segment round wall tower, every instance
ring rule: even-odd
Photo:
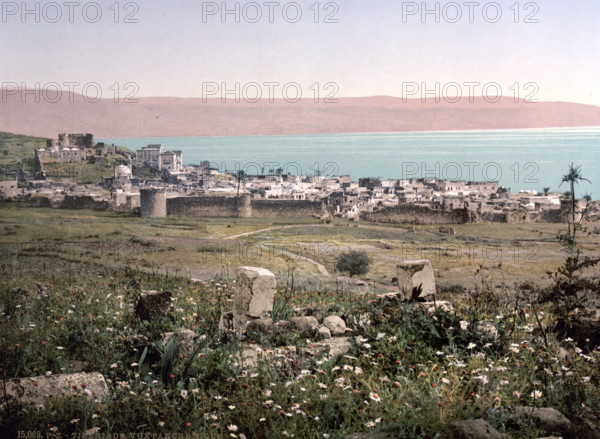
[[[237,216],[241,218],[250,218],[252,215],[252,208],[251,204],[252,198],[249,194],[242,194],[237,200]]]
[[[140,211],[141,217],[166,217],[167,215],[166,191],[162,188],[152,188],[148,189],[140,189]]]

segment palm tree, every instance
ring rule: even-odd
[[[562,179],[561,184],[567,182],[570,184],[570,193],[572,204],[572,218],[575,223],[575,208],[576,204],[575,189],[575,184],[581,181],[587,181],[588,183],[592,183],[587,178],[582,177],[581,170],[581,166],[575,166],[571,163],[567,174],[563,175]]]
[[[550,188],[549,187],[545,187],[544,186],[543,191],[544,196],[547,196],[549,192]]]
[[[244,170],[238,170],[235,175],[237,179],[237,196],[235,197],[239,198],[240,187],[241,181],[245,180],[246,175]]]

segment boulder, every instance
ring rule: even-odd
[[[265,318],[263,319],[257,319],[249,320],[246,327],[246,336],[251,337],[256,336],[262,334],[269,335],[273,334],[274,330],[274,324],[272,318]]]
[[[352,345],[349,337],[339,337],[337,338],[332,338],[324,341],[319,344],[327,348],[328,354],[330,358],[339,357],[337,356],[344,355],[352,349]]]
[[[84,373],[62,374],[24,378],[10,379],[5,381],[5,396],[0,403],[0,407],[4,407],[6,403],[11,404],[19,403],[24,404],[34,403],[39,406],[43,406],[44,402],[49,398],[61,396],[76,396],[85,395],[88,399],[99,402],[109,395],[109,390],[102,374],[97,373]]]
[[[135,308],[136,315],[142,320],[150,321],[156,318],[165,317],[174,320],[171,314],[172,302],[172,293],[168,291],[162,292],[152,291],[142,292]]]
[[[483,419],[479,419],[475,420],[466,420],[453,422],[442,427],[441,431],[435,436],[435,439],[502,439],[502,435]]]
[[[290,326],[298,331],[305,332],[311,334],[318,334],[319,325],[318,321],[315,317],[309,316],[301,316],[299,317],[290,317],[289,322]]]
[[[325,326],[321,325],[318,329],[318,333],[321,339],[327,339],[331,338],[332,335],[330,330]]]
[[[572,418],[571,427],[570,431],[564,435],[565,439],[600,439],[600,410],[593,410],[589,408],[585,408],[582,412]]]
[[[506,422],[507,427],[512,428],[517,428],[522,424],[527,424],[531,419],[537,428],[543,430],[547,433],[563,433],[571,430],[571,422],[560,412],[553,408],[531,407],[518,406],[512,408]]]
[[[397,276],[399,289],[411,296],[413,289],[422,286],[422,291],[418,298],[420,298],[436,294],[436,288],[433,270],[431,263],[427,260],[409,260],[397,265]]]
[[[324,318],[322,323],[330,332],[333,336],[345,334],[346,330],[346,325],[343,319],[338,316],[333,315]]]
[[[272,311],[276,285],[276,279],[274,274],[267,269],[256,267],[249,267],[246,266],[238,268],[236,273],[237,277],[236,286],[233,303],[233,329],[238,334],[243,334],[246,330],[246,325],[249,320],[254,319],[269,318]]]
[[[181,328],[174,332],[168,332],[163,334],[162,342],[164,347],[173,338],[177,348],[177,352],[181,355],[186,354],[191,354],[194,349],[194,344],[195,340],[199,337],[196,333],[188,329]]]

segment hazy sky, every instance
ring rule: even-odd
[[[209,83],[225,84],[229,88],[254,82],[260,84],[264,95],[269,91],[264,82],[276,82],[275,97],[281,97],[283,84],[299,83],[304,97],[312,97],[311,84],[319,83],[319,97],[333,91],[337,97],[383,95],[418,97],[423,84],[434,92],[436,83],[451,96],[458,90],[445,84],[459,83],[464,95],[470,90],[464,83],[474,82],[475,96],[481,96],[483,84],[497,83],[505,95],[525,97],[530,93],[538,100],[559,100],[600,105],[600,0],[541,0],[537,2],[502,0],[495,2],[407,2],[383,0],[365,1],[229,2],[176,1],[167,5],[155,1],[121,2],[110,1],[91,2],[25,2],[30,11],[23,16],[22,2],[2,2],[3,15],[0,24],[0,77],[4,83],[15,82],[29,85],[72,82],[100,84],[105,97],[110,97],[110,84],[133,82],[138,86],[137,96],[201,97]],[[223,6],[235,11],[236,4],[240,14],[221,15]],[[338,86],[324,90],[324,84],[332,82]],[[409,83],[416,83],[420,89],[407,88]],[[432,12],[422,17],[423,6]],[[250,87],[247,96],[257,94]]]

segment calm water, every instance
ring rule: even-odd
[[[182,150],[184,164],[198,164],[205,159],[221,171],[243,169],[251,175],[279,168],[297,175],[312,175],[319,170],[322,175],[350,175],[354,181],[360,177],[413,178],[429,177],[481,181],[499,180],[501,185],[510,187],[512,192],[527,189],[540,190],[544,187],[562,191],[568,190],[566,183],[559,187],[562,175],[566,173],[568,164],[572,162],[582,166],[582,175],[593,183],[582,182],[576,190],[578,196],[589,192],[595,200],[600,198],[600,128],[582,128],[531,130],[503,130],[448,132],[355,134],[282,136],[137,138],[103,139],[98,140],[127,147],[134,150],[150,144],[162,144],[164,148]]]

